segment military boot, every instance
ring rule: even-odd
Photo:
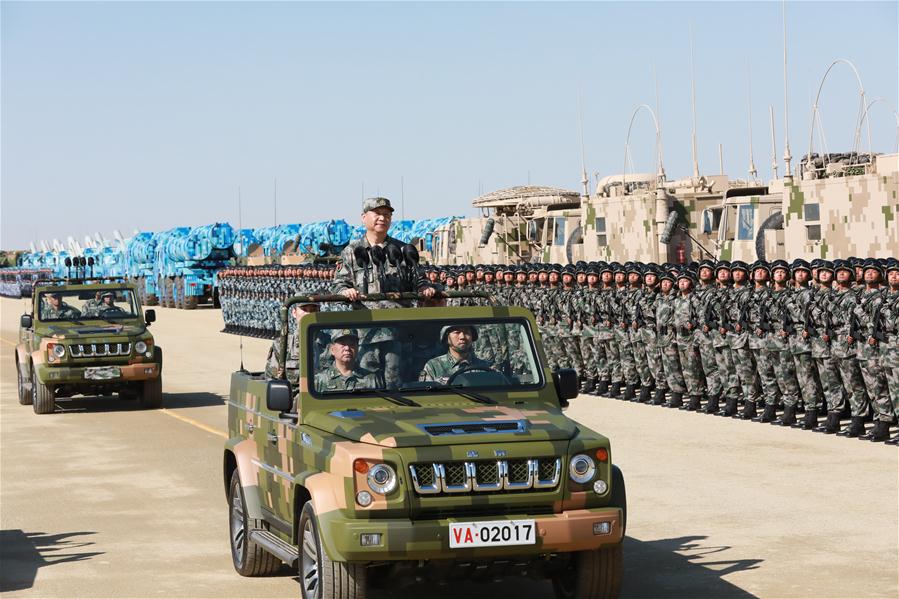
[[[697,395],[691,397],[690,401],[685,408],[680,408],[691,412],[700,410],[702,401],[702,397]]]
[[[885,440],[885,444],[890,445],[899,445],[899,434],[897,434],[897,435],[890,439],[886,441]]]
[[[877,442],[886,441],[889,436],[889,429],[890,425],[888,422],[877,420],[873,429],[866,434],[860,437],[860,440],[865,440]]]
[[[822,424],[814,429],[814,432],[818,432],[828,434],[836,434],[840,429],[840,412],[829,412],[826,421]]]
[[[672,408],[678,408],[683,405],[683,398],[681,393],[677,392],[672,392],[667,407]]]
[[[750,401],[746,401],[742,412],[738,418],[745,420],[755,419],[757,412],[757,406],[755,401],[748,400]]]
[[[814,429],[817,423],[817,408],[811,408],[806,410],[803,421],[798,427],[804,430],[809,430]]]
[[[648,385],[645,385],[641,388],[639,396],[637,400],[640,403],[646,403],[650,401],[652,392],[652,388]]]
[[[613,382],[611,386],[607,396],[611,398],[617,398],[620,394],[622,383],[620,382]]]
[[[864,421],[863,417],[857,416],[852,416],[850,424],[848,427],[838,432],[836,436],[841,436],[849,438],[857,437],[864,433]]]
[[[776,413],[776,404],[766,404],[765,408],[762,414],[750,419],[755,422],[767,423],[771,422],[775,419]]]
[[[719,410],[720,398],[721,393],[710,396],[708,401],[706,405],[703,409],[703,413],[710,414],[716,414]]]
[[[595,389],[594,394],[598,396],[604,396],[609,392],[609,388],[611,381],[607,379],[603,379],[598,381]]]
[[[728,398],[723,409],[716,414],[718,416],[728,417],[732,417],[737,414],[737,410],[738,398],[732,397]]]
[[[796,419],[795,415],[796,407],[787,405],[784,408],[783,414],[771,422],[772,425],[791,426],[796,423]]]
[[[656,388],[654,396],[652,401],[652,405],[661,405],[665,403],[666,389],[662,388]]]
[[[625,401],[634,401],[636,397],[636,385],[627,384],[626,386],[624,394],[622,398]]]
[[[596,385],[596,381],[595,377],[590,377],[585,379],[581,386],[581,393],[588,394],[592,393]]]

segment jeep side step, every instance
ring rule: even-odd
[[[295,566],[299,558],[299,552],[298,548],[284,541],[269,531],[260,529],[252,529],[249,534],[249,539],[261,546],[267,551],[286,563],[292,568]]]

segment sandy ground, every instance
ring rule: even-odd
[[[239,338],[218,333],[223,324],[218,310],[188,312],[158,308],[153,333],[165,351],[163,411],[141,411],[133,404],[109,398],[64,400],[56,414],[39,416],[17,402],[13,351],[24,301],[1,299],[0,304],[0,576],[0,590],[10,597],[298,597],[299,587],[291,573],[263,579],[243,579],[232,570],[227,539],[227,514],[220,467],[230,372],[240,364]],[[898,597],[899,591],[899,452],[895,447],[586,396],[571,402],[570,417],[611,437],[614,461],[622,467],[627,481],[629,515],[623,596],[648,598],[743,597]],[[436,589],[415,587],[401,592],[432,597],[552,597],[550,585],[516,580],[501,584],[459,583]],[[246,338],[242,354],[248,369],[261,368],[269,342]]]

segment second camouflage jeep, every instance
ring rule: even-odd
[[[31,312],[21,316],[16,358],[19,403],[26,405],[32,404],[35,414],[53,413],[57,398],[77,395],[102,395],[114,393],[125,399],[137,399],[146,408],[160,407],[162,397],[162,349],[156,346],[147,326],[155,320],[155,314],[151,309],[143,316],[134,285],[120,280],[75,278],[38,281],[34,287]]]
[[[388,581],[489,579],[510,575],[551,579],[558,597],[617,597],[622,573],[622,544],[626,523],[626,496],[622,473],[612,462],[608,439],[564,416],[562,409],[577,392],[577,373],[548,369],[533,314],[519,307],[429,307],[311,313],[297,321],[294,352],[286,348],[288,308],[301,300],[293,297],[282,308],[281,364],[296,367],[296,385],[289,384],[286,369],[278,369],[275,379],[242,370],[232,374],[223,473],[229,508],[233,566],[243,576],[261,576],[297,564],[303,598],[359,597]]]

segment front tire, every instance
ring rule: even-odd
[[[141,406],[145,409],[159,409],[162,405],[162,377],[161,373],[156,378],[148,379],[143,381],[139,396]]]
[[[48,414],[53,413],[55,406],[55,393],[52,387],[42,384],[37,377],[37,370],[32,367],[32,378],[33,410],[35,414]]]
[[[317,521],[311,501],[307,501],[302,508],[299,524],[300,544],[299,575],[301,587],[301,598],[306,599],[365,599],[367,587],[367,565],[361,563],[335,562],[330,559],[322,547]]]
[[[249,534],[250,530],[263,527],[263,521],[249,518],[245,506],[245,500],[237,468],[232,474],[229,486],[228,500],[229,504],[229,532],[232,560],[235,570],[242,576],[253,577],[271,575],[280,569],[282,562],[250,539]]]
[[[619,597],[623,571],[623,553],[621,544],[602,548],[595,550],[578,552],[573,557],[572,564],[566,571],[552,579],[553,586],[557,599],[614,599]]]
[[[18,398],[21,405],[31,405],[33,400],[32,395],[32,391],[33,387],[29,390],[26,379],[21,370],[21,366],[17,364],[16,368],[17,372]]]

